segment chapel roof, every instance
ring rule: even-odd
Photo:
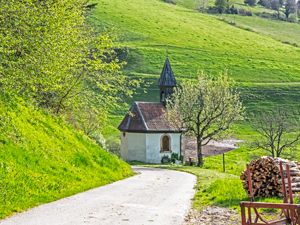
[[[163,103],[159,102],[134,102],[129,111],[131,112],[126,115],[121,123],[118,128],[120,131],[137,132],[180,132],[173,127],[170,123],[166,116],[165,107]]]
[[[167,57],[161,74],[160,78],[158,82],[158,86],[175,87],[177,86],[176,80],[173,73],[170,63],[168,58]]]

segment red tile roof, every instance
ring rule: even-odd
[[[134,102],[129,111],[130,111],[133,116],[130,115],[130,113],[126,115],[121,123],[118,128],[119,130],[124,131],[157,132],[180,132],[172,127],[165,114],[165,107],[162,102],[157,103],[153,102]]]

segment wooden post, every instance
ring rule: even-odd
[[[223,152],[223,172],[225,172],[225,154]]]
[[[241,213],[242,225],[247,225],[246,218],[245,207],[243,203],[241,202],[240,201]]]

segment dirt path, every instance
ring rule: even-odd
[[[208,206],[204,208],[199,212],[194,209],[191,210],[188,216],[186,216],[185,221],[183,225],[234,225],[241,224],[241,216],[235,210],[216,206]]]
[[[208,145],[202,147],[202,151],[204,159],[206,157],[218,155],[234,150],[238,148],[239,148],[238,143],[241,143],[245,141],[241,140],[238,140],[234,138],[229,138],[231,139],[226,139],[222,141],[218,142],[213,140],[208,143]],[[185,157],[188,162],[189,157],[190,158],[195,159],[199,158],[197,156],[197,143],[195,138],[193,137],[184,137],[183,141],[184,143],[185,153]]]
[[[42,205],[26,212],[18,214],[4,220],[0,221],[0,225],[78,225],[84,224],[103,225],[115,225],[119,224],[134,225],[150,224],[153,225],[182,225],[191,205],[191,200],[194,196],[195,192],[193,188],[196,183],[196,177],[190,174],[176,171],[151,168],[133,167],[134,171],[139,172],[140,174],[130,178],[97,188],[72,196],[50,203]]]

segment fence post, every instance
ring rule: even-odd
[[[225,172],[225,154],[223,152],[223,172]]]

